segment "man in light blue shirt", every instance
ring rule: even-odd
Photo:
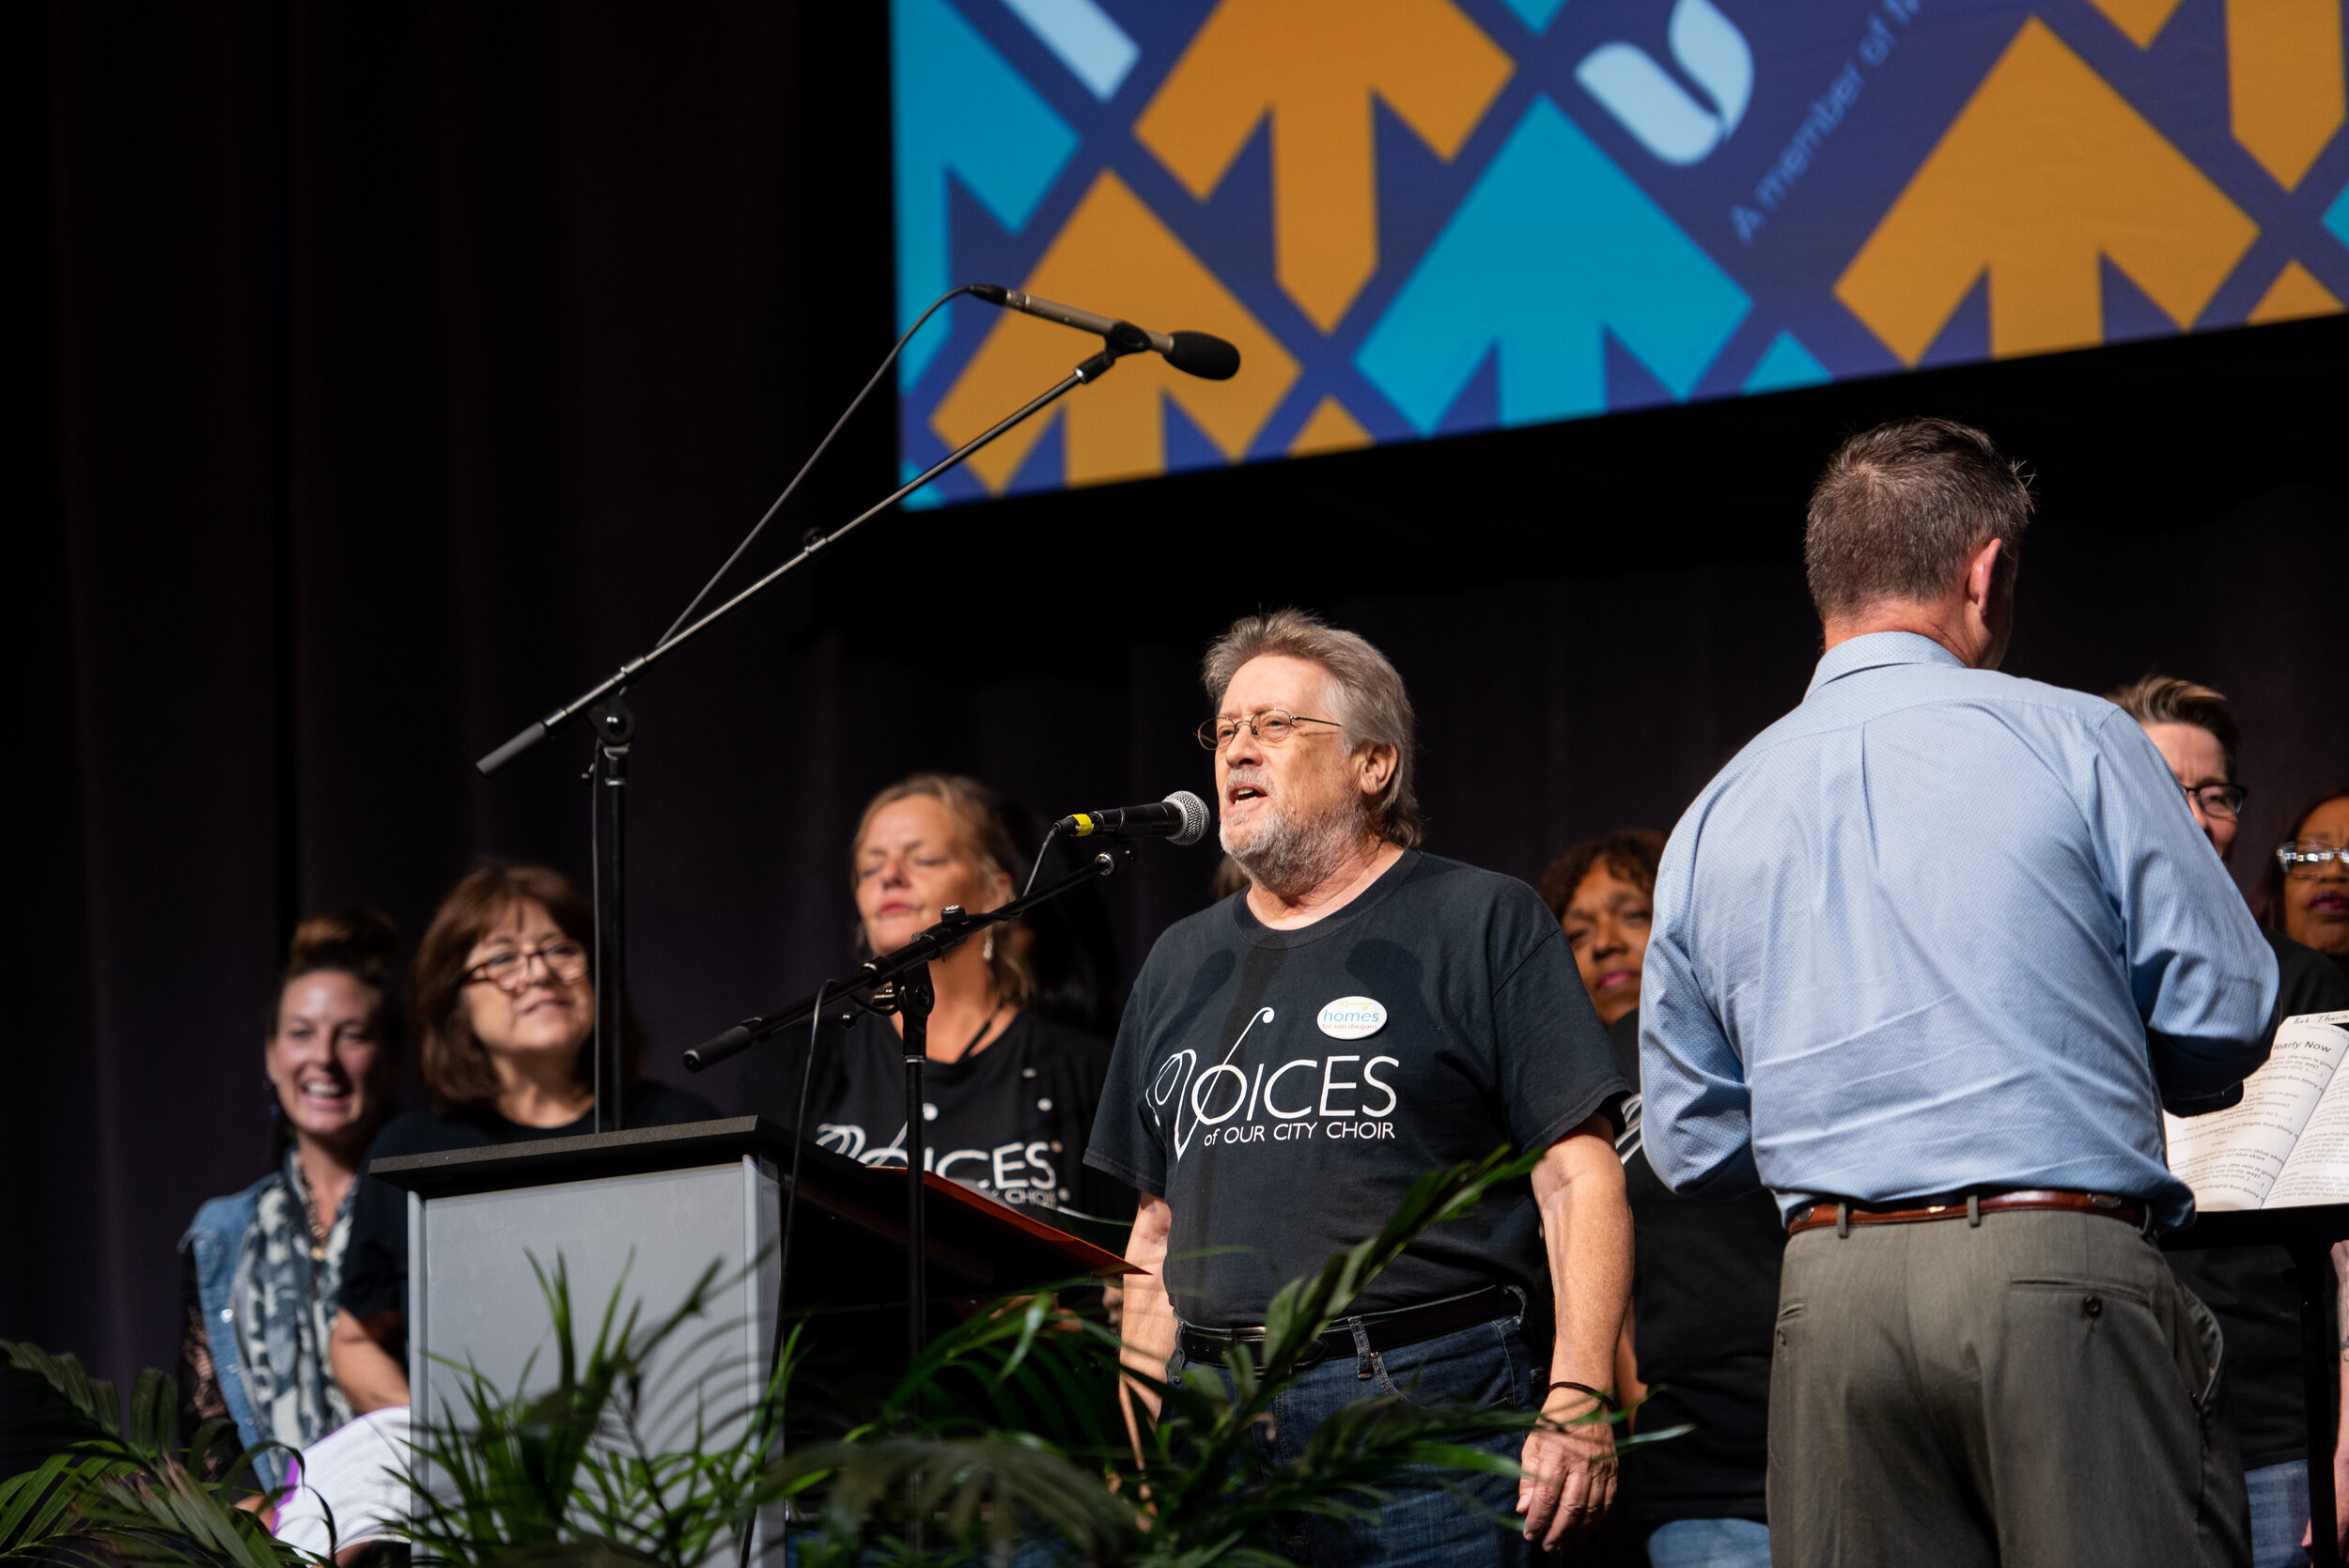
[[[2217,1331],[2148,1238],[2189,1218],[2191,1195],[2165,1166],[2161,1110],[2225,1094],[2257,1065],[2277,985],[2276,961],[2150,740],[2108,702],[1995,674],[2012,626],[2015,547],[2031,511],[2027,483],[1978,430],[1914,419],[1853,437],[1829,463],[1811,505],[1805,553],[1827,648],[1803,704],[1751,742],[1697,799],[1672,836],[1657,884],[1642,1000],[1643,1128],[1650,1162],[1678,1192],[1770,1188],[1790,1222],[1773,1375],[1768,1494],[1775,1561],[1810,1563],[2187,1563],[2248,1561],[2242,1472],[2217,1410]]]

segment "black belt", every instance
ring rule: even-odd
[[[1340,1319],[1299,1355],[1297,1365],[1311,1364],[1330,1357],[1359,1354],[1363,1342],[1372,1352],[1391,1351],[1501,1318],[1522,1316],[1525,1298],[1520,1291],[1496,1285],[1461,1296],[1411,1307]],[[1266,1332],[1262,1326],[1218,1329],[1182,1324],[1178,1329],[1178,1344],[1186,1362],[1223,1365],[1234,1344],[1246,1344],[1261,1367]],[[1355,1326],[1359,1326],[1363,1339],[1358,1343]]]

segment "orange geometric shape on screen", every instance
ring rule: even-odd
[[[1078,387],[1054,407],[985,448],[968,462],[992,493],[1001,493],[1051,421],[1064,423],[1065,484],[1079,486],[1163,474],[1165,467],[1162,401],[1171,397],[1230,461],[1239,458],[1299,376],[1297,362],[1112,171],[1103,170],[1020,287],[1025,291],[1119,315],[1159,330],[1194,329],[1224,336],[1239,349],[1242,368],[1231,380],[1208,381],[1178,372],[1153,352],[1128,356],[1095,384]],[[951,446],[968,440],[1066,375],[1090,349],[1082,335],[1031,317],[1005,313],[933,411],[930,427]]]
[[[2295,189],[2349,114],[2345,99],[2341,0],[2227,0],[2227,30],[2231,118],[2234,137],[2287,191]]]
[[[1287,448],[1288,456],[1299,457],[1354,449],[1370,445],[1374,439],[1333,396],[1325,395]]]
[[[2091,0],[2110,21],[2140,49],[2148,47],[2181,4],[2183,0]]]
[[[2183,331],[2196,319],[2259,232],[2256,225],[2047,27],[2035,18],[2027,22],[1838,281],[1834,291],[1906,365],[1915,365],[1984,271],[1988,272],[1991,350],[2000,358],[2094,345],[2104,337],[2099,256],[2109,258]]]
[[[2344,309],[2343,303],[2296,260],[2289,262],[2247,317],[2247,324],[2263,324],[2338,314]]]
[[[1448,0],[1223,0],[1203,25],[1136,123],[1133,132],[1200,201],[1213,193],[1259,123],[1270,115],[1275,274],[1287,293],[1324,334],[1333,329],[1377,266],[1373,95],[1377,95],[1443,160],[1451,161],[1514,70],[1514,61]]]

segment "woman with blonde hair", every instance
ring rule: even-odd
[[[487,862],[460,879],[443,900],[417,949],[412,984],[420,1063],[431,1107],[392,1120],[367,1152],[370,1159],[583,1134],[594,1130],[593,1035],[596,1022],[591,907],[566,877],[547,866]],[[332,1346],[334,1374],[351,1409],[359,1413],[409,1403],[404,1319],[409,1258],[405,1197],[381,1181],[362,1177],[354,1201],[352,1234]],[[716,1118],[720,1112],[700,1096],[651,1080],[638,1080],[624,1094],[630,1126],[662,1126]],[[647,1054],[642,1032],[631,1017],[623,1025],[624,1073],[637,1080]]]
[[[928,1168],[1008,1203],[1122,1219],[1132,1213],[1133,1193],[1082,1162],[1109,1060],[1107,1042],[1051,1022],[1038,1013],[1030,933],[1016,924],[995,927],[929,966],[935,1001],[927,1025],[925,1116]],[[969,777],[920,772],[883,789],[866,805],[849,846],[849,866],[863,947],[870,953],[890,952],[936,921],[950,904],[983,911],[1010,901],[1023,868],[992,792]],[[838,1009],[828,1009],[806,1085],[809,1132],[823,1146],[872,1166],[904,1165],[907,1147],[901,1018],[860,1014],[843,1029]],[[785,1126],[797,1126],[808,1042],[803,1034],[777,1041],[755,1055],[745,1077],[750,1109]]]

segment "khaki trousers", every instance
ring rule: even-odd
[[[2247,1568],[2250,1560],[2245,1482],[2232,1425],[2219,1410],[2220,1334],[2209,1312],[2174,1277],[2156,1247],[2126,1223],[2096,1215],[2030,1210],[1926,1222],[1815,1229],[1791,1238],[1785,1256],[1771,1383],[1767,1494],[1774,1568]]]

